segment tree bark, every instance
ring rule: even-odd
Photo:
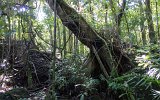
[[[160,40],[159,42],[160,38],[159,25],[159,23],[158,16],[159,18],[158,13],[159,15],[158,8],[158,1],[156,1],[156,15],[157,19],[156,22],[157,26],[156,24],[157,28],[158,38],[158,43],[160,43]]]
[[[142,33],[142,37],[143,45],[146,45],[147,43],[146,38],[146,34],[144,22],[145,22],[145,18],[144,15],[145,17],[143,10],[144,12],[143,8],[142,1],[139,1],[140,11],[141,18],[140,19],[140,28]]]
[[[115,8],[113,0],[109,0],[111,9],[114,16],[115,21],[116,25],[115,26],[115,32],[113,33],[113,37],[115,38],[113,38],[116,44],[120,46],[121,45],[120,42],[121,41],[120,38],[121,32],[120,25],[122,18],[124,14],[124,12],[126,5],[126,0],[123,0],[122,4],[118,12],[118,15],[116,9],[117,8]]]
[[[67,43],[66,36],[66,30],[64,25],[63,28],[63,45],[64,43],[63,50],[64,48],[63,53],[63,58],[66,58],[67,51],[65,50],[67,49],[66,46],[66,41]]]
[[[68,5],[62,0],[59,0],[56,2],[57,6],[56,11],[57,9],[57,14],[61,20],[64,26],[65,25],[69,30],[73,31],[72,32],[78,39],[80,41],[90,49],[90,59],[92,58],[91,62],[90,62],[93,69],[91,72],[92,75],[95,76],[99,75],[101,72],[99,67],[100,65],[97,60],[93,51],[93,48],[91,47],[94,47],[98,54],[100,59],[105,67],[107,73],[110,75],[112,70],[115,69],[117,70],[119,74],[126,72],[126,70],[127,70],[134,66],[133,65],[130,60],[118,47],[109,45],[104,39],[100,37],[96,31],[97,30],[93,30],[90,26],[80,14],[79,14],[72,8]],[[53,0],[46,0],[48,3],[51,9],[54,11],[54,4]]]
[[[152,16],[152,12],[150,6],[150,0],[145,0],[146,7],[146,11],[144,12],[146,12],[146,16],[148,24],[148,28],[149,32],[150,43],[156,43],[156,39],[155,34],[153,23]]]

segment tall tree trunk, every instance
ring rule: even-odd
[[[115,8],[112,0],[109,0],[110,3],[111,9],[114,15],[114,18],[117,26],[117,28],[119,28],[121,22],[122,17],[124,13],[125,7],[126,6],[126,0],[123,0],[121,7],[120,7],[120,10],[119,10],[118,15],[116,14],[116,8]],[[117,30],[118,30],[118,29]],[[119,32],[119,31],[118,31]],[[120,34],[120,33],[119,34]]]
[[[148,24],[148,28],[149,32],[150,43],[156,43],[156,40],[154,28],[152,17],[152,12],[150,6],[150,0],[145,0],[146,7],[146,11],[145,11]]]
[[[60,26],[57,20],[57,29],[58,37],[57,35],[58,39],[58,44],[57,45],[60,49],[61,47],[61,36],[60,32],[61,34],[60,30]]]
[[[157,27],[158,39],[159,44],[160,42],[160,38],[159,25],[159,21],[158,17],[159,19],[158,12],[158,1],[156,1],[156,14],[157,20],[156,21]]]
[[[61,20],[63,24],[64,25],[69,28],[72,32],[78,39],[80,41],[89,48],[90,48],[91,56],[92,60],[91,64],[93,69],[91,73],[93,73],[93,77],[95,74],[96,76],[100,74],[100,67],[99,60],[97,60],[93,51],[93,46],[96,51],[102,63],[105,67],[107,73],[110,75],[112,70],[116,69],[117,70],[119,74],[126,72],[126,70],[131,69],[129,68],[134,66],[133,65],[130,60],[120,49],[115,46],[112,46],[108,43],[97,34],[96,30],[93,30],[81,15],[79,14],[72,8],[68,5],[62,0],[59,0],[56,2],[57,6],[56,11],[57,9],[57,14]],[[51,0],[46,0],[48,3],[51,9],[54,10],[54,2]]]
[[[69,32],[68,36],[68,40],[67,38],[68,42],[68,47],[67,45],[68,49],[69,54],[70,53],[74,52],[74,47],[75,49],[74,45],[75,47],[74,42],[74,37],[71,31],[69,29],[68,34]]]
[[[95,2],[92,0],[87,1],[89,2],[89,12],[91,16],[91,21],[93,24],[93,26],[95,21],[94,14],[92,4],[92,2]]]
[[[63,58],[66,58],[67,51],[65,50],[67,50],[66,45],[67,42],[66,37],[66,30],[64,25],[63,27],[63,33],[62,31],[63,35],[63,43],[64,45],[62,49],[63,49]]]
[[[76,36],[74,36],[74,54],[78,54],[79,52],[79,44],[78,40]]]
[[[56,37],[57,39],[57,31],[56,26],[57,28],[57,22],[56,18],[57,14],[56,6],[57,6],[55,2],[54,4],[53,6],[54,10],[54,30],[55,31],[51,32],[51,38],[50,36],[51,44],[51,53],[52,57],[51,68],[52,69],[51,74],[52,85],[50,86],[50,90],[52,91],[49,91],[47,96],[48,98],[46,99],[55,100],[55,74],[56,60],[56,56],[57,42],[56,44],[57,40]],[[56,2],[58,0],[53,0],[51,1]]]
[[[116,25],[114,26],[116,26],[115,30],[117,30],[113,33],[114,41],[115,43],[120,46],[121,45],[120,42],[121,41],[120,38],[121,33],[120,24],[122,19],[122,15],[123,16],[126,5],[126,0],[123,0],[122,4],[118,12],[118,15],[116,9],[117,8],[115,8],[113,0],[109,0],[112,12],[113,13]]]
[[[106,29],[107,30],[108,18],[108,7],[107,3],[104,3],[105,13],[105,34],[107,34],[106,31],[107,33]]]
[[[147,41],[146,40],[146,33],[144,23],[145,21],[144,14],[143,10],[144,12],[143,8],[142,1],[139,1],[140,9],[140,13],[141,17],[140,22],[140,26],[142,34],[142,37],[143,45],[146,45]]]

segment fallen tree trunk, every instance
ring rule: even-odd
[[[91,71],[92,77],[97,76],[103,71],[101,71],[99,62],[95,56],[95,52],[93,52],[93,46],[96,51],[99,57],[99,61],[100,59],[102,63],[104,67],[105,65],[106,72],[107,72],[109,76],[113,70],[117,72],[119,73],[117,74],[121,74],[133,67],[133,65],[129,58],[123,53],[121,49],[113,45],[110,45],[112,44],[107,42],[102,38],[100,37],[96,31],[97,30],[93,30],[90,26],[80,14],[79,14],[72,8],[68,5],[62,0],[57,0],[56,5],[57,3],[57,9],[56,7],[57,13],[57,14],[61,20],[64,26],[65,25],[69,30],[73,31],[72,32],[78,39],[80,41],[90,49],[90,60],[88,63],[88,64],[90,63],[91,68],[89,69],[93,69]],[[54,4],[53,0],[46,0],[52,10],[54,11]]]

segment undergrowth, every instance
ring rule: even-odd
[[[154,46],[148,46],[144,47],[134,50],[136,54],[136,58],[135,59],[138,64],[138,66],[130,71],[120,76],[116,77],[110,76],[107,80],[102,74],[98,79],[94,79],[90,77],[86,77],[83,71],[83,61],[79,59],[84,58],[82,57],[76,57],[64,60],[59,64],[57,64],[57,68],[56,75],[57,75],[56,80],[56,85],[57,97],[68,96],[66,97],[75,98],[81,100],[85,100],[89,98],[94,100],[96,98],[102,98],[99,100],[106,100],[104,99],[115,100],[160,100],[160,88],[159,73],[159,69],[160,61],[159,63],[160,55],[160,48],[156,45]],[[157,68],[158,70],[155,75],[151,75],[151,74],[154,68]],[[96,96],[99,95],[99,97]]]

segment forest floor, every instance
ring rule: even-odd
[[[158,45],[153,45],[155,46],[148,46],[137,48],[139,49],[131,48],[127,49],[126,51],[132,58],[136,63],[137,61],[137,67],[121,76],[116,77],[112,76],[109,79],[105,79],[101,74],[98,79],[97,77],[96,79],[86,76],[85,73],[86,68],[83,67],[83,64],[85,57],[81,56],[73,55],[68,58],[70,59],[58,60],[56,63],[56,83],[55,81],[56,97],[60,100],[139,100],[150,100],[154,99],[155,100],[159,100],[160,96],[159,89],[160,91],[160,80],[159,82],[160,76],[160,71],[159,67],[160,63],[160,49]],[[10,79],[9,74],[5,73],[1,74],[0,79],[4,81],[2,82],[1,80],[0,96],[0,100],[45,100],[50,90],[49,89],[50,85],[49,85],[44,84],[44,80],[40,82],[44,85],[41,85],[40,89],[38,86],[34,86],[37,81],[33,80],[33,87],[26,89],[25,90],[26,86],[22,87],[23,86],[17,86],[18,81],[16,84],[10,83]],[[38,56],[33,60],[36,60],[42,58],[40,53],[37,53]],[[40,60],[44,61],[46,60],[42,59]],[[146,95],[149,94],[151,95]]]

